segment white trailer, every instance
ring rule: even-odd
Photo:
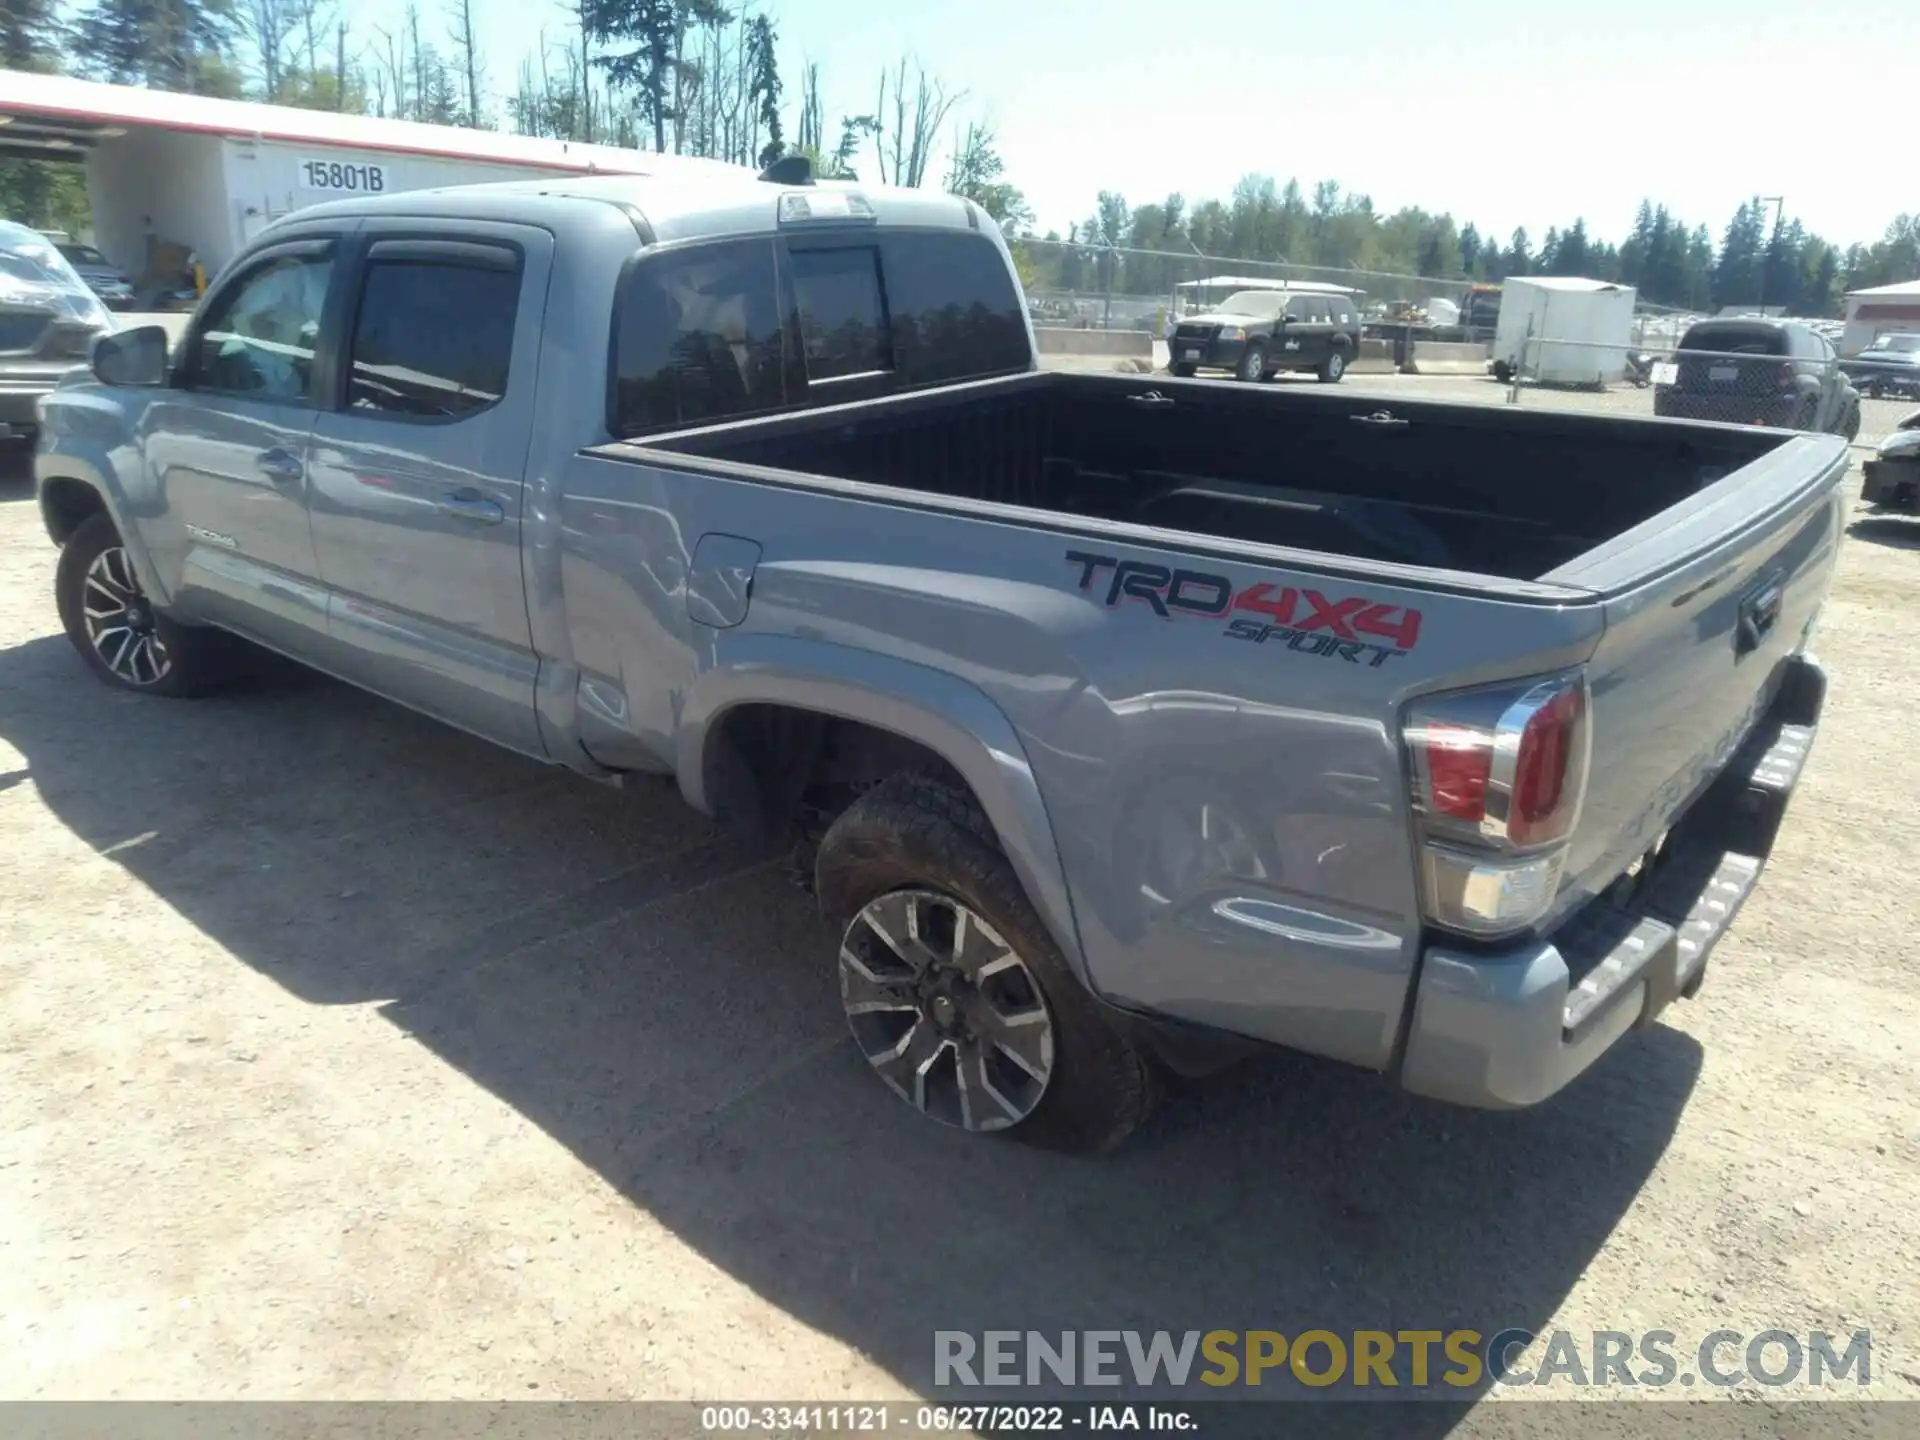
[[[1621,380],[1630,344],[1636,295],[1633,287],[1577,277],[1511,277],[1505,280],[1492,355],[1494,374],[1503,381],[1516,376],[1549,385],[1598,386]]]
[[[85,167],[95,245],[137,283],[160,242],[191,248],[211,277],[269,222],[306,206],[355,194],[587,173],[684,176],[739,173],[738,168],[700,159],[496,132],[151,91],[59,76],[0,72],[0,154],[80,163]]]

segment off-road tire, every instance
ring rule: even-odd
[[[870,900],[900,889],[934,890],[953,897],[988,921],[1021,958],[1038,986],[1054,1028],[1055,1060],[1046,1091],[1030,1115],[1003,1133],[1056,1151],[1105,1152],[1119,1145],[1148,1118],[1157,1096],[1158,1076],[1145,1057],[1105,1019],[1097,1002],[1071,970],[1030,903],[986,816],[969,794],[947,782],[919,774],[901,774],[879,783],[838,817],[819,846],[815,886],[822,911],[839,937]]]

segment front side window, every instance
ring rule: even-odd
[[[616,322],[613,430],[628,436],[649,430],[705,423],[775,408],[786,402],[785,368],[773,242],[761,239],[707,244],[642,260],[623,285]]]
[[[250,271],[216,301],[193,351],[192,384],[194,389],[272,402],[305,403],[312,378],[313,359],[333,264],[331,255],[282,255]]]
[[[520,289],[517,256],[498,246],[468,245],[409,253],[399,244],[386,255],[376,246],[367,265],[353,336],[347,404],[351,410],[436,419],[459,418],[496,404],[506,392]]]
[[[790,258],[802,356],[809,383],[872,373],[892,368],[882,306],[877,250],[869,247],[792,251]]]

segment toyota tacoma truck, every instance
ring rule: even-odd
[[[1164,1073],[1200,1074],[1259,1046],[1290,1047],[1385,1073],[1408,1090],[1473,1107],[1524,1107],[1546,1099],[1704,980],[1709,954],[1758,880],[1816,729],[1825,679],[1808,648],[1841,542],[1846,445],[1835,437],[1686,422],[1494,409],[1152,377],[1041,373],[1007,244],[980,210],[959,198],[740,174],[740,178],[586,178],[396,194],[314,206],[270,225],[209,289],[175,354],[156,329],[113,334],[49,400],[35,468],[65,630],[94,674],[121,690],[184,697],[216,688],[239,636],[523,753],[608,782],[667,775],[690,805],[770,847],[803,840],[833,943],[821,945],[860,1053],[882,1081],[935,1121],[1082,1149],[1111,1147],[1141,1123]]]

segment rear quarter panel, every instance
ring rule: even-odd
[[[1548,670],[1583,660],[1599,635],[1598,607],[1476,595],[1461,576],[1450,591],[1421,588],[1409,573],[1344,574],[1303,555],[1300,566],[1184,551],[1195,538],[1136,530],[1076,533],[1043,512],[966,514],[840,493],[583,458],[603,499],[568,502],[567,601],[605,612],[569,614],[587,687],[615,692],[633,734],[659,747],[682,720],[711,725],[723,710],[702,697],[723,686],[732,702],[751,698],[755,642],[784,638],[839,653],[865,653],[965,682],[1007,719],[1057,844],[1083,975],[1108,999],[1376,1067],[1389,1063],[1418,952],[1420,930],[1398,730],[1400,707],[1421,690]],[[721,632],[684,619],[675,590],[702,532],[746,536],[764,547],[744,624]],[[1258,585],[1295,590],[1295,626],[1268,631],[1272,615],[1225,608]],[[1404,646],[1351,629],[1367,606],[1419,621]],[[625,502],[606,504],[614,470],[626,470]],[[638,582],[656,598],[636,608],[627,589]]]

